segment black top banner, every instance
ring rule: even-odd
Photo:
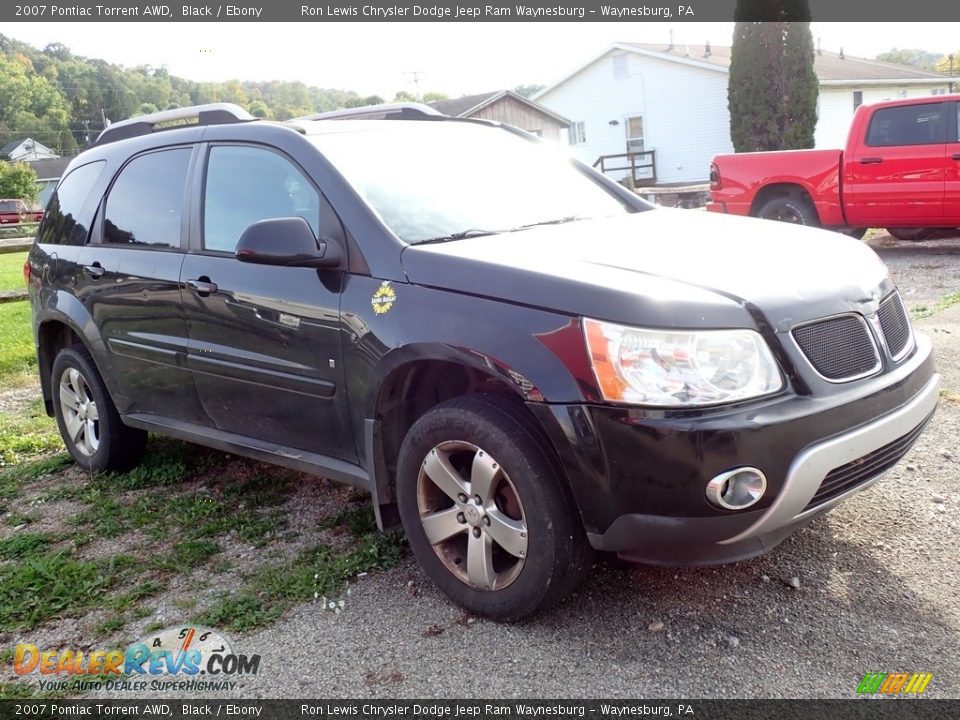
[[[0,7],[0,22],[136,21],[141,22],[348,22],[369,21],[462,22],[652,22],[733,21],[737,0],[686,0],[682,2],[653,0],[558,0],[554,2],[516,0],[487,2],[466,0],[334,0],[330,2],[314,0],[272,0],[268,3],[167,4],[117,0],[100,3],[68,1],[56,4],[43,2],[3,3]],[[947,22],[960,20],[960,2],[936,0],[809,0],[813,21],[888,22]],[[775,14],[780,3],[750,3],[753,16],[744,19],[763,21],[782,19]]]

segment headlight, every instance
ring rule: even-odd
[[[732,402],[773,393],[783,388],[783,380],[768,346],[759,334],[751,330],[668,331],[635,328],[584,318],[583,326],[594,372],[604,399],[614,402],[669,407],[688,407]]]

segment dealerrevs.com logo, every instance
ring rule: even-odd
[[[918,695],[923,693],[926,689],[933,677],[933,673],[867,673],[863,678],[855,691],[860,694],[907,694]]]
[[[181,690],[188,691],[233,690],[238,684],[234,677],[258,674],[261,656],[235,653],[229,639],[219,631],[197,626],[177,626],[156,632],[122,649],[75,651],[69,649],[43,650],[32,644],[22,643],[14,647],[14,672],[21,676],[36,676],[41,690],[80,690],[98,688],[113,690]]]

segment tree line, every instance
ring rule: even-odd
[[[28,136],[62,154],[70,154],[91,144],[108,121],[116,121],[155,111],[215,102],[232,102],[244,108],[257,117],[280,120],[343,108],[383,103],[385,99],[376,95],[363,97],[351,91],[310,86],[300,82],[273,81],[259,82],[232,80],[224,82],[197,82],[172,75],[163,67],[142,66],[127,68],[101,60],[76,56],[63,44],[53,43],[40,50],[0,33],[0,145]],[[424,102],[445,99],[445,94],[433,92],[423,95]],[[400,92],[397,100],[413,99],[411,94]]]

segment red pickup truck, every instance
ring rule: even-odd
[[[38,222],[42,219],[43,211],[38,209],[32,208],[22,199],[0,199],[0,224],[4,225],[11,224],[18,224],[22,222]]]
[[[960,95],[941,95],[881,102],[856,109],[845,150],[805,150],[749,153],[715,156],[710,169],[711,201],[707,207],[709,211],[752,216],[837,229],[860,238],[868,227],[883,227],[898,239],[917,240],[928,238],[938,228],[960,227],[960,112]]]

